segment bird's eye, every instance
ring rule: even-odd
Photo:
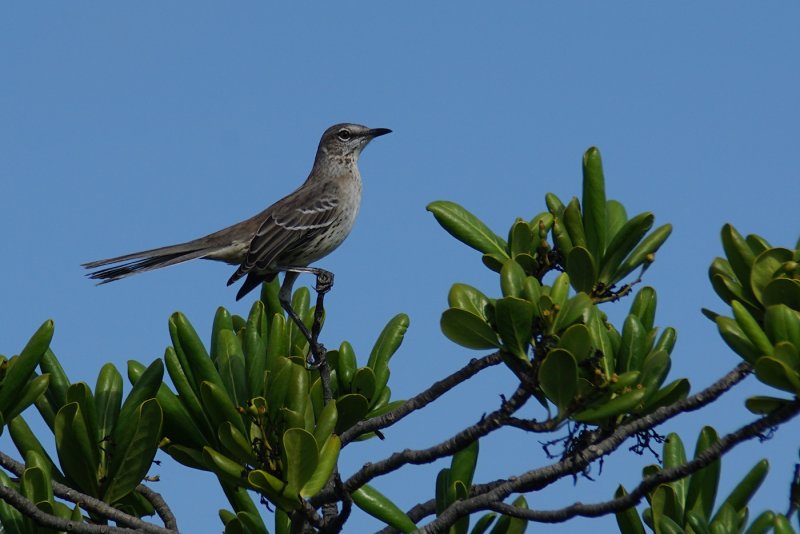
[[[343,129],[339,131],[337,135],[340,140],[342,141],[346,141],[350,139],[351,137],[351,133],[348,129]]]

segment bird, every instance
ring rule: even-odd
[[[352,229],[361,203],[362,183],[357,163],[362,151],[372,139],[392,132],[386,128],[373,128],[351,123],[341,123],[329,127],[321,136],[313,166],[305,182],[293,192],[248,219],[208,235],[183,243],[123,255],[81,264],[85,269],[94,270],[86,275],[102,285],[139,273],[198,259],[220,261],[239,266],[226,283],[230,286],[244,276],[245,280],[235,296],[237,301],[264,282],[270,282],[281,272],[286,273],[278,297],[284,308],[289,307],[293,283],[301,272],[326,272],[308,266],[334,251],[345,239]]]

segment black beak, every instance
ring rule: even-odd
[[[392,130],[385,128],[377,128],[375,129],[371,129],[368,131],[368,135],[372,138],[388,134],[392,132]]]

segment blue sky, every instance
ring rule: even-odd
[[[609,197],[623,201],[630,214],[648,210],[676,228],[645,279],[659,291],[658,324],[679,329],[671,377],[688,376],[696,391],[739,363],[698,309],[722,307],[707,283],[707,266],[721,251],[718,234],[725,221],[783,246],[793,246],[799,234],[797,154],[800,82],[797,3],[673,2],[669,6],[629,2],[392,4],[365,2],[296,4],[185,2],[124,3],[8,2],[0,6],[0,296],[0,352],[13,355],[47,317],[56,320],[53,347],[72,380],[93,383],[102,364],[110,360],[123,370],[128,359],[150,362],[168,345],[167,317],[176,309],[185,312],[200,332],[208,332],[217,305],[245,315],[253,299],[234,302],[235,289],[224,286],[232,268],[213,262],[195,262],[97,288],[82,276],[82,262],[195,238],[250,216],[298,186],[306,178],[321,131],[342,120],[395,130],[376,141],[363,154],[364,199],[358,222],[346,244],[319,264],[337,273],[322,341],[332,347],[347,338],[363,362],[384,323],[401,310],[412,317],[405,344],[392,361],[392,389],[397,398],[409,397],[477,355],[445,340],[437,324],[451,283],[464,282],[497,294],[497,277],[482,267],[478,254],[450,238],[423,208],[434,199],[461,202],[502,235],[517,216],[528,218],[544,209],[544,194],[550,190],[565,200],[580,193],[580,159],[586,147],[598,145],[604,157]],[[514,385],[507,372],[498,368],[450,393],[439,405],[388,430],[386,442],[355,443],[343,453],[343,474],[399,449],[432,445],[489,412]],[[168,498],[185,532],[218,532],[217,508],[227,506],[211,475],[176,469],[164,455],[156,488]],[[767,442],[744,445],[724,460],[723,485],[728,489],[762,456],[774,467],[753,508],[785,507],[789,477],[798,450],[796,421]],[[634,486],[642,466],[654,461],[622,450],[589,480],[565,481],[527,499],[537,510],[608,499],[619,482]],[[545,464],[538,437],[506,430],[484,442],[476,480],[487,481]],[[765,390],[752,379],[717,406],[663,425],[659,432],[679,431],[690,451],[702,424],[727,432],[750,420],[742,399]],[[412,467],[374,482],[404,508],[431,497],[439,464]],[[361,513],[352,518],[347,531],[372,531],[378,524]],[[581,520],[547,530],[568,533],[593,523]],[[600,529],[613,531],[613,519],[605,518]]]

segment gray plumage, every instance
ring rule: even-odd
[[[305,267],[327,255],[339,246],[351,231],[360,205],[362,185],[357,163],[361,151],[373,138],[392,132],[387,129],[372,129],[359,125],[342,123],[328,128],[322,135],[312,169],[306,181],[295,191],[251,218],[219,231],[185,243],[148,250],[83,264],[86,269],[102,268],[86,275],[102,284],[135,274],[200,258],[240,265],[228,281],[229,286],[246,275],[245,281],[237,294],[237,301],[262,282],[272,280],[279,272]]]

